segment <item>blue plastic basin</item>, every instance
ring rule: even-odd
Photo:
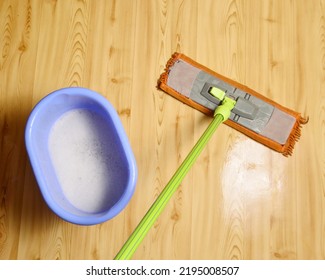
[[[114,217],[125,208],[132,196],[135,188],[137,177],[137,169],[135,159],[121,122],[115,110],[107,100],[96,92],[83,88],[63,88],[48,95],[35,106],[28,119],[25,132],[25,142],[31,165],[43,197],[50,209],[60,217],[69,222],[82,225],[92,225],[104,222]]]

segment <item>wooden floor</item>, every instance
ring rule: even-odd
[[[112,259],[121,247],[207,126],[211,119],[158,90],[155,84],[171,54],[176,51],[184,53],[205,66],[248,86],[283,105],[298,111],[310,118],[295,149],[292,157],[287,158],[266,148],[225,125],[219,128],[164,211],[134,255],[134,259],[325,259],[325,0],[275,0],[271,1],[205,0],[140,0],[98,1],[57,0],[0,0],[0,259]],[[104,95],[118,111],[136,158],[139,173],[136,191],[126,209],[113,219],[102,224],[88,227],[69,224],[51,212],[42,198],[27,156],[24,143],[24,130],[27,119],[33,107],[42,97],[59,88],[73,86],[87,87]]]

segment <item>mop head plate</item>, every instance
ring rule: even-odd
[[[301,114],[285,107],[262,95],[244,85],[223,76],[207,68],[181,53],[174,53],[167,63],[165,71],[160,77],[158,81],[158,88],[162,90],[188,105],[212,117],[216,108],[222,103],[218,98],[218,92],[225,93],[225,95],[236,100],[236,105],[231,114],[229,119],[224,123],[243,133],[258,142],[286,156],[291,155],[293,151],[294,145],[300,137],[302,124],[307,123],[307,119],[303,118]]]

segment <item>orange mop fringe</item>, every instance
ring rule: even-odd
[[[266,102],[294,117],[296,121],[285,144],[281,144],[257,133],[231,120],[228,120],[224,123],[239,131],[258,142],[286,156],[292,155],[295,143],[298,141],[301,135],[301,131],[302,125],[308,123],[308,118],[302,117],[300,113],[294,111],[283,106],[264,96],[242,84],[223,76],[200,64],[183,54],[175,52],[166,64],[165,70],[161,75],[158,81],[158,88],[164,91],[177,99],[209,116],[213,116],[214,111],[199,104],[187,97],[181,94],[167,85],[167,81],[170,69],[174,64],[174,63],[180,59],[209,74],[221,80]]]

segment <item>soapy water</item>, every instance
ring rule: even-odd
[[[49,151],[57,177],[64,195],[71,204],[80,210],[91,213],[97,213],[107,210],[115,204],[123,192],[123,188],[126,184],[127,176],[125,169],[123,165],[122,153],[116,139],[115,131],[105,118],[98,113],[87,109],[75,109],[66,113],[53,125],[49,138]]]

